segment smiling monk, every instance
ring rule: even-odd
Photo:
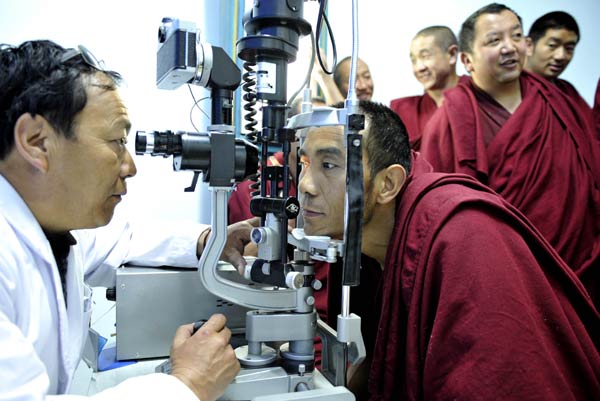
[[[579,277],[598,306],[600,302],[600,158],[591,125],[586,117],[578,113],[565,94],[549,81],[541,77],[523,71],[527,48],[520,17],[508,7],[498,4],[490,4],[473,13],[463,24],[460,35],[461,60],[470,74],[470,79],[445,92],[445,101],[430,121],[423,136],[422,153],[437,171],[465,173],[476,178],[500,194],[527,216]]]

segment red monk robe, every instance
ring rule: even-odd
[[[599,78],[595,96],[595,97],[593,109],[593,117],[598,139],[600,139],[600,80]]]
[[[559,401],[600,399],[600,318],[579,280],[544,239],[516,208],[473,179],[463,175],[418,172],[418,168],[413,170],[397,200],[396,225],[389,242],[383,274],[382,306],[377,338],[369,382],[370,400],[518,400]],[[425,163],[421,158],[416,160],[415,166]]]
[[[600,150],[590,128],[589,119],[578,112],[579,108],[551,83],[543,78],[523,72],[521,78],[522,103],[512,115],[485,93],[477,89],[471,81],[465,82],[445,92],[445,102],[427,125],[421,150],[436,171],[465,173],[476,178],[500,194],[527,216],[577,274],[592,296],[596,305],[600,305]]]
[[[578,115],[581,121],[584,121],[582,117],[586,115],[588,116],[588,122],[591,124],[589,128],[593,133],[595,130],[595,124],[592,109],[589,105],[576,89],[571,83],[565,80],[557,78],[551,81],[566,95],[572,103],[572,107],[577,110]]]
[[[391,100],[390,107],[402,120],[406,128],[409,139],[410,145],[413,150],[420,150],[422,133],[426,124],[438,108],[434,100],[426,92],[423,95],[406,97]]]
[[[573,85],[569,82],[562,79],[558,78],[552,81],[559,89],[571,99],[581,108],[582,112],[589,112],[592,110],[588,104],[579,93]]]
[[[409,138],[411,149],[418,151],[421,145],[423,132],[427,123],[432,116],[437,111],[438,107],[434,100],[427,92],[422,95],[398,98],[391,101],[390,108],[400,117],[404,124]],[[458,81],[469,80],[467,76],[461,75]]]

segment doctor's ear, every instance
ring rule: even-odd
[[[15,149],[23,159],[27,161],[33,168],[43,173],[47,172],[49,164],[48,159],[48,152],[47,147],[49,139],[49,134],[54,131],[45,118],[39,115],[34,116],[29,113],[23,113],[17,120],[14,127]]]

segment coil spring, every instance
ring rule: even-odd
[[[256,102],[257,97],[255,89],[256,83],[254,68],[253,67],[257,64],[251,61],[247,61],[242,65],[245,71],[242,76],[243,82],[242,89],[244,93],[242,99],[246,102],[243,107],[245,112],[244,119],[247,123],[243,126],[247,132],[245,134],[249,141],[255,143],[257,142],[258,132],[256,129],[257,122],[254,117],[257,113],[255,108],[257,101]]]
[[[256,81],[254,67],[256,63],[251,61],[247,61],[242,65],[245,71],[242,76],[243,82],[242,87],[243,93],[243,99],[246,103],[244,105],[244,119],[247,123],[243,126],[247,133],[243,133],[252,143],[257,143],[258,132],[255,127],[258,123],[254,117],[257,113],[256,109],[257,97],[255,90]],[[256,173],[247,179],[252,182],[249,187],[251,197],[260,196],[260,168]]]
[[[250,197],[255,197],[260,195],[260,177],[261,179],[260,173],[260,169],[259,169],[256,174],[252,175],[253,176],[248,177],[248,180],[253,182],[249,185],[250,192]]]

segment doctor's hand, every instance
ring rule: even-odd
[[[232,264],[237,270],[243,274],[246,265],[246,261],[244,258],[245,248],[251,241],[251,230],[260,224],[260,219],[256,217],[247,220],[234,223],[228,226],[227,233],[227,241],[221,255],[220,260],[222,260]],[[207,230],[201,234],[198,243],[198,254],[200,255],[204,249],[204,247],[210,234],[210,229]]]
[[[215,314],[193,334],[193,324],[182,325],[178,329],[172,343],[170,356],[171,360],[171,375],[175,376],[190,388],[201,401],[214,401],[223,394],[226,388],[240,370],[240,366],[233,349],[229,343],[231,336],[230,330],[225,326],[226,318],[220,314]]]

